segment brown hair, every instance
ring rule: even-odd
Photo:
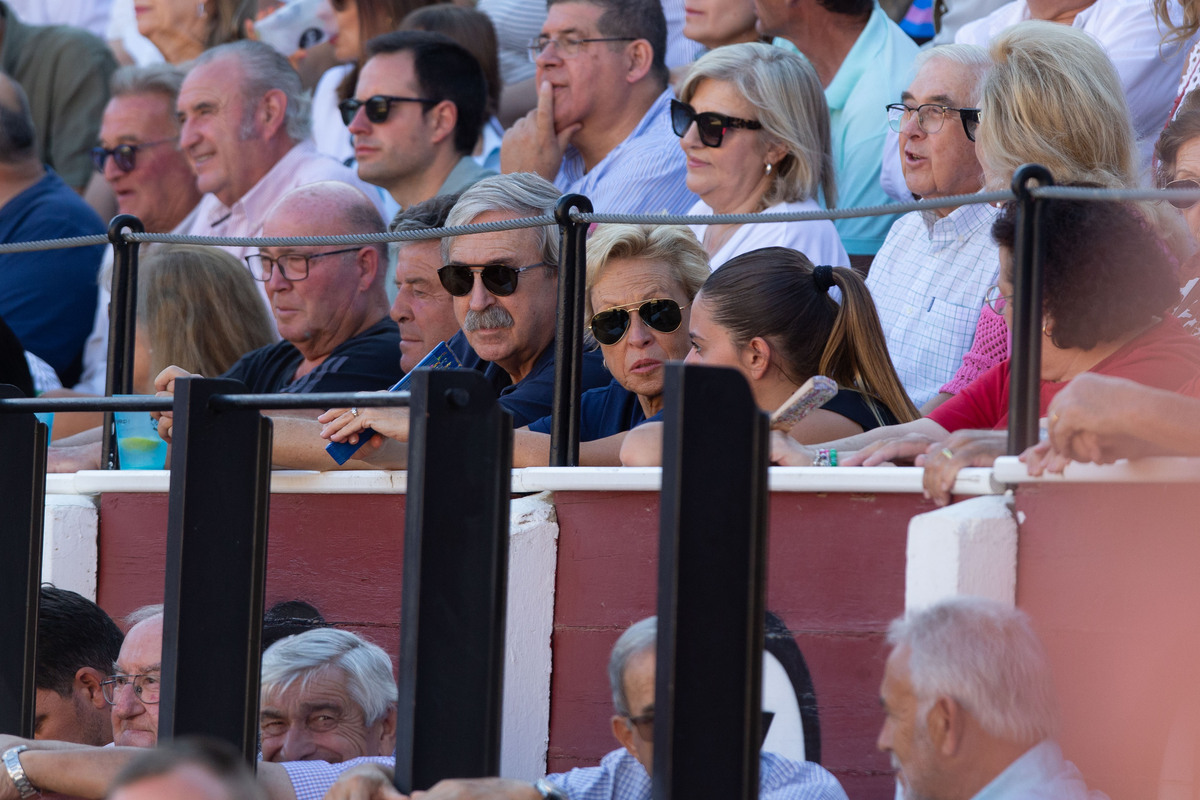
[[[735,345],[743,346],[756,336],[765,339],[781,360],[781,370],[798,386],[814,375],[824,375],[885,405],[900,423],[917,419],[920,415],[903,388],[890,359],[875,306],[862,277],[846,267],[815,267],[804,254],[784,247],[769,247],[736,256],[714,272],[699,291],[717,324],[728,330]],[[840,304],[827,293],[830,286],[838,286],[842,296]]]
[[[500,75],[497,38],[495,26],[487,15],[477,9],[446,3],[440,3],[419,8],[405,16],[400,26],[400,30],[418,30],[443,34],[451,38],[474,56],[482,68],[486,82],[488,99],[485,109],[485,122],[497,113],[503,84]]]
[[[1192,92],[1185,97],[1176,115],[1166,126],[1161,133],[1155,145],[1155,159],[1157,163],[1155,174],[1156,183],[1161,188],[1174,179],[1177,158],[1180,148],[1189,141],[1200,136],[1200,93]]]

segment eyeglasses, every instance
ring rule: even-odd
[[[443,266],[437,272],[442,285],[452,296],[461,297],[470,294],[474,285],[474,273],[479,273],[485,289],[495,296],[509,296],[516,291],[519,274],[536,268],[554,266],[542,263],[521,267],[512,267],[500,264],[474,265],[454,264]]]
[[[431,99],[381,95],[375,95],[365,100],[347,99],[339,103],[338,107],[345,125],[350,125],[360,107],[364,108],[367,120],[374,124],[384,123],[389,117],[391,104],[403,102],[415,102],[431,107],[441,101]]]
[[[589,327],[594,338],[602,345],[614,345],[623,339],[631,324],[630,308],[635,310],[642,322],[654,330],[664,333],[671,333],[678,329],[682,321],[682,307],[673,299],[652,299],[622,306],[618,306],[599,312],[592,317]]]
[[[1200,182],[1192,179],[1178,179],[1167,183],[1163,188],[1170,190],[1200,190]],[[1168,198],[1167,202],[1179,210],[1185,210],[1194,206],[1200,200],[1181,198]]]
[[[655,715],[652,713],[626,718],[630,727],[636,729],[640,737],[645,741],[653,741],[654,735],[654,727]]]
[[[603,42],[630,42],[638,40],[632,37],[593,37],[587,38],[565,37],[555,38],[543,35],[531,40],[527,47],[530,61],[534,63],[550,44],[554,44],[557,52],[561,57],[568,58],[577,56],[583,44]]]
[[[977,108],[958,108],[929,103],[913,108],[903,103],[886,105],[890,129],[898,133],[904,123],[915,112],[917,116],[917,124],[920,130],[927,134],[936,134],[943,126],[946,112],[955,112],[959,115],[965,135],[969,141],[974,142],[980,119],[981,110]]]
[[[136,155],[138,150],[155,146],[166,143],[173,143],[178,142],[178,137],[150,142],[135,144],[122,144],[110,149],[97,146],[91,150],[93,165],[97,172],[103,173],[108,156],[112,156],[118,169],[124,172],[132,172],[136,166]]]
[[[276,258],[261,254],[248,255],[243,258],[249,267],[253,276],[259,281],[266,282],[270,280],[273,267],[278,267],[280,273],[284,279],[290,282],[305,280],[309,274],[309,262],[318,258],[360,251],[363,246],[322,253],[308,254],[291,253],[282,255]]]
[[[1002,295],[999,285],[992,285],[987,289],[984,299],[985,304],[998,314],[1002,314],[1006,306],[1012,299],[1014,295]]]
[[[160,673],[149,673],[147,674],[113,674],[101,682],[102,692],[105,700],[110,704],[115,704],[125,687],[132,685],[137,699],[144,704],[158,704],[160,695]]]
[[[756,130],[762,127],[760,122],[731,117],[714,112],[697,113],[691,105],[675,100],[671,100],[671,115],[673,130],[677,136],[683,137],[694,121],[701,143],[708,147],[720,147],[727,129],[738,128]]]

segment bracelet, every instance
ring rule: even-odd
[[[836,449],[819,448],[811,466],[824,467],[834,467],[838,466],[838,458]]]
[[[544,777],[534,783],[534,787],[545,800],[570,800],[566,793],[558,786]]]
[[[3,762],[8,774],[20,796],[24,800],[40,793],[29,781],[20,762],[19,754],[29,748],[24,745],[19,745],[6,750],[0,758]]]

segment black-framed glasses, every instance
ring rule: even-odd
[[[352,98],[341,101],[338,107],[345,125],[350,125],[360,107],[364,109],[367,120],[374,124],[384,123],[389,117],[391,104],[403,102],[414,102],[422,104],[429,108],[441,101],[431,99],[382,95],[374,95],[364,101]]]
[[[474,274],[478,273],[485,289],[495,296],[509,296],[516,291],[519,274],[533,269],[552,266],[544,263],[538,263],[528,266],[516,267],[500,264],[474,265],[452,264],[441,267],[438,271],[439,280],[448,293],[456,297],[466,296],[472,291],[474,284]]]
[[[644,715],[625,717],[631,729],[636,729],[640,737],[645,741],[652,742],[654,737],[654,725],[655,717],[654,713],[642,714]]]
[[[91,149],[91,155],[94,167],[97,172],[103,173],[107,160],[111,155],[117,168],[124,172],[130,172],[136,168],[136,155],[138,150],[168,143],[178,143],[178,137],[135,144],[122,144],[110,149],[98,146]]]
[[[1012,301],[1013,295],[1003,295],[999,286],[994,284],[988,288],[985,294],[984,299],[985,304],[997,314],[1002,314],[1008,303]]]
[[[160,695],[160,675],[156,672],[144,674],[114,674],[109,676],[101,682],[102,692],[105,700],[110,704],[116,703],[125,687],[132,686],[137,699],[144,704],[158,704]]]
[[[895,132],[899,132],[905,121],[915,113],[918,127],[926,134],[934,134],[942,129],[947,111],[958,113],[967,140],[974,142],[980,119],[981,110],[977,108],[959,108],[930,103],[922,104],[914,108],[901,103],[887,105],[889,127]]]
[[[614,307],[598,312],[592,317],[589,327],[594,338],[602,345],[615,345],[624,338],[631,324],[630,310],[635,310],[642,322],[654,330],[664,333],[672,333],[678,329],[682,321],[682,310],[688,305],[680,306],[674,299],[658,298]]]
[[[270,280],[273,268],[277,267],[285,281],[294,282],[306,279],[309,274],[309,261],[320,258],[359,251],[366,245],[327,252],[310,254],[289,253],[274,257],[259,253],[243,257],[251,271],[253,277],[265,283]]]
[[[556,50],[561,57],[568,58],[576,56],[584,44],[606,42],[630,42],[638,40],[632,37],[591,37],[585,38],[569,37],[553,37],[542,35],[530,41],[527,47],[530,61],[536,63],[537,59],[552,42],[555,46]]]
[[[1193,179],[1180,179],[1171,181],[1162,188],[1170,190],[1200,190],[1200,182]],[[1200,200],[1181,198],[1168,198],[1168,202],[1177,209],[1181,210],[1185,210],[1190,208],[1197,204]]]
[[[697,113],[691,105],[675,100],[671,100],[671,117],[673,129],[677,136],[683,137],[691,126],[695,122],[701,143],[708,147],[720,147],[727,129],[738,128],[756,130],[762,127],[760,122],[732,117],[713,112]]]

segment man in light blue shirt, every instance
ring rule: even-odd
[[[892,202],[880,184],[881,163],[888,128],[885,106],[899,96],[911,75],[911,65],[919,48],[882,10],[875,0],[755,0],[759,32],[788,42],[809,59],[823,83],[831,117],[832,145],[840,206],[844,208],[883,205]],[[874,256],[898,214],[838,220],[834,221],[847,252],[852,256]]]

